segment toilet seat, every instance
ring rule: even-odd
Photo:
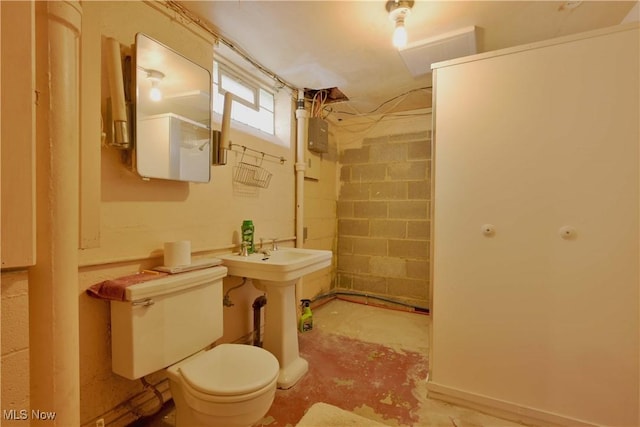
[[[209,400],[215,396],[227,401],[237,398],[246,398],[256,392],[261,392],[276,380],[279,372],[279,364],[275,356],[261,348],[248,345],[234,344],[221,344],[208,351],[196,355],[174,366],[172,370],[178,373],[184,385],[191,389],[191,394],[206,395]]]

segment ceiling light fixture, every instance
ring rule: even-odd
[[[401,48],[407,45],[407,32],[405,26],[405,18],[410,12],[414,4],[414,0],[388,0],[385,6],[391,20],[395,23],[395,27],[392,40],[395,47]]]
[[[157,102],[162,100],[162,93],[159,87],[159,82],[166,76],[161,72],[156,70],[152,70],[148,69],[150,70],[145,70],[147,74],[147,79],[151,80],[151,89],[149,95],[151,100]]]

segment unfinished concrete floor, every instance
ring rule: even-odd
[[[290,390],[277,390],[275,400],[269,412],[257,426],[282,427],[293,427],[315,402],[324,402],[386,425],[395,426],[439,426],[460,427],[497,426],[512,427],[521,425],[431,399],[426,398],[426,377],[428,369],[429,316],[335,299],[313,310],[313,330],[299,335],[300,355],[309,361],[310,369],[306,376]],[[170,409],[144,424],[153,427],[169,427],[174,425],[174,411]]]

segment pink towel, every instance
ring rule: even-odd
[[[126,287],[136,284],[163,277],[167,275],[167,273],[151,271],[144,271],[142,272],[114,279],[107,280],[93,285],[86,290],[87,294],[93,297],[102,299],[124,301],[126,293],[125,292]]]

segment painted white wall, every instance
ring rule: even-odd
[[[430,394],[550,422],[628,426],[639,424],[639,338],[639,199],[640,84],[638,24],[439,64],[435,72],[435,195],[433,325]],[[575,236],[566,240],[558,234],[563,225],[575,228]],[[495,225],[495,235],[487,237],[481,232],[484,224]]]
[[[244,219],[253,219],[257,236],[291,238],[294,233],[294,184],[292,148],[274,144],[232,129],[231,136],[232,142],[287,159],[283,166],[277,161],[264,160],[263,166],[273,175],[268,189],[260,189],[237,185],[232,178],[234,169],[241,157],[240,153],[229,152],[227,165],[212,167],[211,183],[199,184],[159,180],[144,181],[121,162],[119,150],[103,147],[95,168],[101,168],[101,173],[94,177],[84,175],[82,181],[85,187],[95,186],[102,196],[96,201],[100,219],[92,225],[95,229],[83,229],[84,234],[99,236],[99,242],[80,251],[80,300],[82,421],[87,422],[97,415],[103,414],[142,389],[139,382],[126,380],[111,373],[108,302],[92,299],[83,293],[87,287],[102,280],[117,277],[162,264],[162,250],[164,241],[190,240],[194,257],[210,256],[222,251],[231,251],[239,242],[240,225]],[[143,32],[180,52],[210,71],[213,65],[213,38],[194,25],[183,24],[160,3],[132,2],[84,2],[84,28],[99,28],[98,32],[86,32],[85,52],[100,51],[103,37],[115,37],[123,46],[133,46],[136,32]],[[262,293],[249,284],[230,293],[234,306],[224,310],[224,335],[221,341],[236,341],[252,331],[252,301]],[[225,281],[225,291],[239,284],[239,278],[228,277]],[[105,105],[106,79],[102,66],[102,109]],[[289,117],[285,114],[279,127],[289,128]],[[160,381],[162,373],[151,377],[150,381]],[[86,74],[85,81],[96,78],[94,74]],[[243,161],[252,162],[256,159],[246,155]],[[82,90],[92,90],[87,83]],[[99,116],[100,110],[91,113]]]
[[[113,260],[117,261],[161,255],[162,242],[187,239],[192,241],[192,249],[195,253],[226,247],[239,242],[236,237],[243,219],[253,219],[257,236],[268,235],[283,238],[292,236],[294,231],[293,204],[293,160],[291,148],[267,142],[259,138],[232,130],[231,138],[233,142],[288,159],[283,166],[267,158],[263,165],[273,175],[269,188],[258,190],[235,185],[232,180],[233,169],[241,157],[240,153],[229,153],[227,166],[212,167],[211,183],[197,184],[159,180],[144,181],[121,163],[119,150],[103,148],[102,153],[100,244],[81,252],[81,264],[86,265]],[[123,46],[132,46],[136,32],[143,32],[180,52],[211,72],[213,63],[213,40],[193,25],[185,27],[163,12],[163,6],[141,2],[99,2],[84,4],[85,15],[98,17],[94,25],[100,28],[102,37],[115,37]],[[289,117],[285,115],[281,119],[288,127]],[[244,160],[251,162],[255,160],[247,155]],[[86,48],[100,49],[100,44]],[[123,20],[122,16],[132,16],[130,20]],[[103,75],[103,86],[108,83]],[[95,8],[101,13],[91,13]]]
[[[88,286],[106,279],[130,274],[162,263],[162,248],[165,241],[191,239],[194,257],[212,256],[222,251],[229,251],[238,243],[241,221],[248,218],[254,221],[257,237],[280,237],[282,246],[293,245],[295,201],[294,196],[293,147],[272,143],[233,129],[231,135],[233,142],[286,159],[285,165],[267,160],[262,165],[273,174],[269,189],[255,189],[234,184],[232,177],[234,167],[240,159],[240,153],[229,153],[227,166],[213,167],[211,184],[192,184],[158,180],[144,181],[124,166],[117,150],[100,146],[100,121],[107,95],[105,69],[101,64],[102,37],[114,37],[124,46],[132,46],[136,32],[141,31],[178,50],[205,68],[212,69],[213,38],[200,28],[183,20],[160,3],[134,1],[130,2],[86,2],[81,5],[82,21],[80,84],[80,209],[78,265],[78,289],[71,300],[79,302],[77,315],[80,331],[80,418],[83,424],[92,425],[95,417],[108,412],[114,417],[129,410],[125,407],[112,411],[119,403],[142,391],[142,384],[119,377],[110,371],[109,302],[89,298],[84,291]],[[2,388],[3,410],[29,409],[29,319],[27,291],[30,287],[26,271],[2,272]],[[329,197],[335,190],[334,159],[329,159],[323,166],[322,179],[313,183],[312,198],[321,194],[324,202],[317,202],[312,206],[323,211],[323,215],[314,215],[314,247],[330,249],[333,244],[334,227],[330,225],[336,202]],[[235,306],[225,309],[223,343],[244,339],[253,329],[251,305],[260,292],[249,283],[229,294]],[[286,113],[275,127],[289,140],[294,127]],[[313,288],[328,289],[331,279],[330,270],[313,278]],[[34,199],[35,187],[31,192],[12,186],[10,190],[27,199]],[[228,277],[224,284],[225,292],[240,283],[240,278]],[[150,382],[161,381],[163,376],[161,372],[148,378]],[[23,49],[23,56],[32,57],[33,50]],[[120,424],[133,420],[130,416],[120,419]],[[45,180],[47,171],[35,170]]]

